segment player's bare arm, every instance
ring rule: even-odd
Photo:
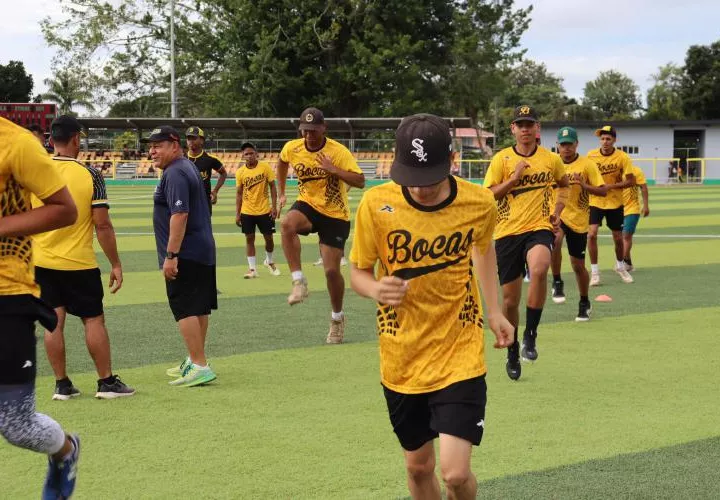
[[[351,286],[355,292],[364,297],[371,298],[381,304],[395,306],[400,305],[409,288],[409,282],[393,276],[386,276],[377,281],[374,275],[374,271],[372,268],[362,269],[351,263]]]
[[[514,328],[502,313],[501,305],[498,302],[498,282],[497,259],[494,245],[491,242],[484,253],[480,253],[480,251],[477,247],[473,247],[473,261],[475,272],[477,276],[481,291],[486,303],[485,315],[488,324],[496,337],[496,341],[494,347],[499,349],[508,347],[514,343]]]
[[[236,190],[236,225],[240,226],[241,216],[242,203],[243,187],[242,183],[238,183]]]
[[[489,188],[493,193],[496,200],[504,198],[520,180],[525,169],[529,168],[530,164],[524,160],[521,160],[516,166],[514,172],[508,180],[500,184],[494,185]]]
[[[636,186],[636,180],[634,174],[627,174],[624,181],[621,176],[616,183],[608,185],[608,189],[624,189],[630,187]]]
[[[0,237],[13,237],[26,236],[45,232],[71,225],[77,220],[77,211],[76,206],[67,188],[63,187],[62,189],[42,200],[43,206],[29,211],[0,218]]]
[[[218,193],[220,189],[224,184],[227,178],[227,170],[223,167],[221,167],[215,171],[219,172],[218,173],[219,177],[214,189],[211,192],[211,201],[214,205],[217,201],[218,197]]]
[[[112,222],[110,218],[108,208],[104,207],[94,207],[92,210],[92,219],[97,239],[103,251],[111,266],[109,281],[109,286],[113,295],[122,287],[123,281],[123,274],[122,267],[117,248],[116,236]]]
[[[271,217],[274,219],[278,219],[279,213],[277,206],[277,201],[278,195],[277,191],[276,182],[272,181],[270,184],[271,200]]]
[[[285,193],[287,176],[289,165],[288,163],[282,160],[278,160],[276,167],[276,172],[278,187],[278,205],[280,211],[286,205],[286,197]]]
[[[558,185],[557,199],[554,212],[550,217],[550,221],[553,226],[555,231],[559,230],[560,220],[560,216],[567,202],[569,194],[569,178],[565,175],[559,179],[555,179]]]
[[[319,153],[318,156],[319,164],[318,166],[332,175],[335,175],[351,187],[355,187],[361,189],[365,187],[365,175],[340,169],[334,165],[329,157],[323,153]]]
[[[606,196],[608,191],[608,187],[604,184],[600,186],[593,186],[587,183],[583,175],[576,173],[574,175],[574,180],[578,182],[581,187],[590,194],[595,195],[602,197]]]
[[[188,217],[189,214],[186,212],[173,214],[170,219],[170,223],[168,243],[166,248],[167,252],[179,253],[186,230]],[[178,258],[171,259],[165,258],[162,270],[166,280],[175,280],[178,273]]]
[[[649,202],[649,194],[648,189],[646,184],[641,184],[640,187],[643,200],[643,217],[646,217],[650,215]]]

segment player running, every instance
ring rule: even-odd
[[[641,212],[644,218],[650,215],[649,202],[649,194],[646,179],[643,172],[639,167],[632,165],[631,169],[636,185],[623,189],[623,206],[624,210],[623,237],[624,261],[626,270],[631,273],[634,269],[631,257],[631,251],[633,243],[633,236],[636,230]],[[638,188],[642,195],[643,205],[641,210],[639,201]]]

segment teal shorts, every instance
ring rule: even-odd
[[[634,214],[630,215],[625,215],[624,219],[622,232],[629,234],[634,234],[636,230],[638,222],[639,222],[640,216],[639,214]]]

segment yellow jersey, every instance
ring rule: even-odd
[[[634,165],[631,165],[631,170],[627,173],[632,173],[635,178],[636,185],[622,190],[623,199],[624,215],[638,215],[641,213],[640,192],[639,194],[641,184],[646,186],[647,182],[642,169]]]
[[[616,148],[610,155],[604,155],[599,148],[588,152],[587,157],[597,165],[606,185],[614,184],[622,181],[630,170],[631,166],[631,162],[628,155],[624,152]],[[622,194],[622,190],[616,189],[610,189],[605,197],[594,195],[590,195],[590,206],[596,207],[602,209],[613,209],[621,207],[623,203]]]
[[[397,392],[409,394],[436,391],[457,382],[485,374],[482,302],[471,261],[473,245],[483,253],[491,243],[497,209],[492,193],[483,187],[450,176],[451,194],[448,200],[436,207],[425,207],[412,200],[408,190],[392,182],[374,187],[365,192],[357,211],[353,244],[349,259],[360,269],[371,269],[379,262],[375,272],[377,279],[391,275],[409,281],[409,289],[401,304],[395,307],[379,304],[376,317],[379,336],[381,381],[386,387]]]
[[[280,154],[280,159],[292,167],[298,179],[299,201],[303,201],[320,213],[329,217],[349,221],[350,215],[346,183],[319,167],[318,153],[322,153],[329,157],[335,167],[346,171],[363,174],[351,152],[343,145],[327,137],[322,148],[316,151],[307,151],[304,138],[287,141]]]
[[[56,170],[65,181],[79,213],[77,219],[73,225],[32,236],[35,245],[34,264],[40,267],[57,270],[84,270],[97,268],[98,264],[93,246],[94,227],[92,219],[92,208],[109,208],[104,179],[99,171],[86,166],[72,158],[57,156],[52,160]],[[42,201],[33,195],[32,204],[34,208],[42,206]]]
[[[596,164],[585,157],[578,155],[575,160],[569,163],[564,163],[565,170],[570,184],[568,199],[564,208],[561,214],[561,220],[573,231],[577,233],[587,233],[589,229],[589,193],[581,187],[580,183],[574,179],[575,174],[579,174],[588,185],[598,187],[604,185],[604,181]]]
[[[524,159],[531,167],[525,169],[519,182],[502,198],[497,200],[498,216],[495,239],[541,230],[553,230],[549,218],[554,212],[555,195],[552,187],[566,175],[562,161],[558,155],[538,145],[533,153],[527,156],[519,155],[513,146],[497,152],[491,162],[484,181],[484,186],[488,188],[501,184],[511,178],[518,163]]]
[[[269,191],[269,187],[275,180],[275,173],[269,164],[264,161],[259,161],[255,167],[251,168],[244,166],[237,170],[236,175],[236,183],[238,191],[242,186],[242,198],[241,213],[247,215],[260,215],[269,214],[271,211]]]
[[[51,159],[35,137],[28,131],[0,117],[0,218],[20,214],[31,210],[31,193],[43,200],[61,190],[65,184],[56,170]],[[0,295],[14,295],[31,294],[39,297],[39,289],[34,280],[34,269],[32,263],[32,241],[30,236],[1,236],[0,241]]]

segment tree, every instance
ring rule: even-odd
[[[684,69],[672,63],[668,63],[658,69],[658,72],[652,75],[653,86],[648,90],[647,99],[647,111],[645,117],[651,120],[663,120],[680,119],[684,118],[683,104],[682,99],[682,87],[685,74]]]
[[[684,112],[690,117],[697,119],[715,119],[720,118],[720,40],[708,46],[691,46],[688,50],[685,61],[685,76],[683,80],[681,94]]]
[[[72,71],[68,70],[66,71],[58,71],[53,78],[44,80],[45,85],[48,87],[48,92],[43,94],[43,98],[58,104],[58,109],[61,114],[74,114],[73,109],[78,106],[83,106],[89,111],[93,112],[94,108],[92,101],[92,94],[85,85],[82,76],[78,76]]]
[[[23,62],[10,60],[7,65],[0,65],[0,102],[16,102],[21,103],[30,102],[34,84],[33,77],[26,72]]]
[[[631,78],[617,71],[612,70],[601,72],[595,80],[586,83],[584,90],[584,96],[583,103],[602,112],[604,118],[631,118],[641,107],[639,88]]]
[[[130,100],[119,100],[113,104],[107,114],[108,117],[161,117],[170,115],[170,96],[165,93],[159,93],[148,96],[143,96]]]
[[[503,106],[512,109],[521,104],[530,104],[535,108],[541,119],[553,120],[562,118],[564,109],[568,99],[563,84],[562,78],[548,71],[547,67],[542,63],[538,63],[529,59],[525,59],[510,69],[507,73],[507,81],[503,95]]]

